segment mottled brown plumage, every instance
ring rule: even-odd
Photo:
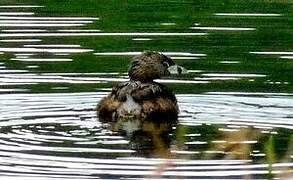
[[[132,62],[130,63],[129,72],[130,81],[120,83],[113,88],[111,93],[100,101],[97,107],[97,113],[98,117],[101,122],[116,123],[118,129],[124,129],[124,127],[119,127],[119,126],[125,122],[135,122],[135,129],[141,128],[145,122],[166,123],[170,125],[170,126],[177,122],[178,114],[178,109],[176,97],[167,87],[159,83],[153,81],[153,80],[171,74],[167,69],[176,64],[169,58],[161,53],[148,51],[143,53],[139,56],[134,57]],[[182,68],[176,65],[177,73],[182,73]]]

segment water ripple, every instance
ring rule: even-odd
[[[11,5],[9,6],[0,6],[4,11],[0,11],[0,33],[1,41],[5,46],[0,48],[0,55],[4,57],[8,54],[11,62],[0,63],[0,134],[0,176],[4,179],[111,179],[125,178],[132,179],[158,178],[167,179],[204,179],[208,178],[221,179],[266,178],[269,172],[270,165],[265,161],[267,153],[257,146],[264,142],[249,135],[246,139],[241,139],[237,134],[247,131],[251,128],[258,130],[262,133],[271,135],[280,133],[279,128],[284,129],[289,133],[293,128],[293,95],[289,93],[243,93],[231,92],[227,93],[211,92],[204,94],[183,94],[177,95],[180,109],[179,124],[174,129],[179,130],[182,125],[185,131],[183,140],[175,139],[174,134],[169,134],[173,138],[170,147],[170,158],[145,158],[131,143],[132,139],[117,132],[109,130],[105,124],[101,124],[97,119],[95,109],[96,103],[112,89],[102,88],[103,92],[71,93],[28,93],[29,89],[24,85],[49,84],[61,83],[51,89],[57,90],[68,89],[68,84],[119,82],[128,80],[125,73],[78,73],[30,72],[40,66],[32,64],[26,66],[29,70],[18,69],[7,64],[22,63],[47,63],[69,61],[74,61],[71,55],[75,53],[93,53],[94,49],[85,49],[77,44],[36,44],[42,41],[49,42],[44,38],[69,37],[104,37],[129,36],[134,42],[141,41],[148,43],[157,38],[179,36],[184,38],[192,36],[205,36],[210,34],[185,31],[135,32],[103,32],[99,29],[74,29],[94,23],[99,17],[37,17],[34,12],[13,12],[20,8],[38,8],[44,6],[26,5]],[[173,79],[157,80],[164,83],[181,83],[185,84],[196,83],[206,84],[212,81],[237,80],[248,78],[266,78],[269,74],[221,73],[189,69],[191,78],[183,80]],[[200,26],[199,22],[189,29],[213,31],[255,31],[255,27],[244,23],[236,27],[225,27],[225,23],[212,26]],[[184,52],[177,51],[163,53],[177,60],[189,61],[205,59],[211,54]],[[292,156],[289,151],[289,160],[272,163],[273,174],[281,174],[292,173]],[[214,13],[213,16],[232,17],[276,17],[284,15],[269,13]],[[235,151],[233,146],[255,146],[260,149],[254,149],[250,152],[249,157],[238,160],[232,156]],[[131,56],[140,54],[140,52],[123,52],[116,48],[117,52],[100,52],[96,49],[94,55],[99,56]],[[254,50],[249,54],[270,55],[277,55],[284,59],[292,59],[290,51],[268,52]],[[158,25],[179,27],[179,23],[170,21],[162,21]],[[242,61],[233,61],[227,60],[218,62],[225,65],[236,64]],[[50,53],[50,57],[43,57],[45,53]],[[226,149],[220,148],[226,145],[231,145]],[[35,44],[23,44],[31,41]],[[19,85],[26,88],[14,88]],[[230,132],[232,137],[225,137]],[[11,8],[12,12],[4,12]],[[67,27],[72,27],[72,29],[63,29]],[[11,52],[15,56],[10,58]],[[214,129],[224,137],[218,135]]]
[[[96,103],[106,93],[55,93],[53,94],[28,94],[0,95],[1,117],[0,124],[1,128],[0,141],[0,165],[2,170],[0,174],[3,177],[7,176],[18,177],[41,178],[72,179],[111,178],[128,177],[132,178],[155,177],[163,165],[164,171],[159,175],[170,179],[183,178],[202,178],[206,177],[239,178],[249,175],[259,177],[266,176],[268,164],[250,164],[251,160],[195,160],[173,159],[128,158],[122,157],[135,152],[127,147],[128,142],[125,138],[102,128],[100,123],[96,119],[94,109]],[[178,95],[179,103],[181,110],[181,123],[187,123],[184,117],[188,117],[187,122],[206,123],[206,117],[217,119],[221,117],[223,124],[232,122],[230,118],[244,111],[237,118],[239,122],[250,117],[249,112],[257,106],[270,110],[276,110],[271,113],[264,112],[252,116],[266,121],[266,126],[270,126],[270,123],[282,123],[282,119],[286,120],[286,114],[292,114],[293,105],[291,100],[278,94],[267,97],[245,97],[222,95]],[[274,174],[285,173],[287,168],[292,168],[293,163],[274,163]],[[195,151],[172,151],[173,154],[199,154]],[[206,144],[206,142],[191,141],[184,143],[189,146]],[[200,134],[190,134],[186,137],[200,137]],[[219,121],[210,121],[209,123],[219,123]],[[254,125],[255,119],[249,124]],[[292,123],[287,119],[292,128]],[[275,120],[275,114],[279,121]],[[207,171],[213,173],[207,175]]]

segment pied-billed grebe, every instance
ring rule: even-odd
[[[182,67],[178,66],[168,57],[160,53],[151,51],[147,51],[138,56],[134,57],[130,65],[128,74],[130,78],[129,81],[120,83],[113,88],[111,93],[100,101],[97,107],[97,114],[100,121],[114,124],[116,130],[124,130],[132,132],[136,130],[143,129],[143,126],[148,126],[150,122],[157,124],[171,126],[177,122],[178,114],[178,107],[176,98],[172,91],[165,86],[152,80],[157,79],[163,76],[167,76],[174,73],[181,74],[184,70]]]

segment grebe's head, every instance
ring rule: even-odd
[[[186,71],[184,68],[179,66],[174,63],[172,59],[158,52],[152,51],[146,51],[141,54],[142,55],[136,56],[134,57],[130,65],[129,69],[128,74],[131,80],[135,80],[143,82],[149,82],[155,80],[153,79],[158,79],[164,76],[167,76],[171,74],[180,74],[185,71]]]

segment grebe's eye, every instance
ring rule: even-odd
[[[165,61],[162,63],[164,67],[168,68],[169,67],[169,63]]]

